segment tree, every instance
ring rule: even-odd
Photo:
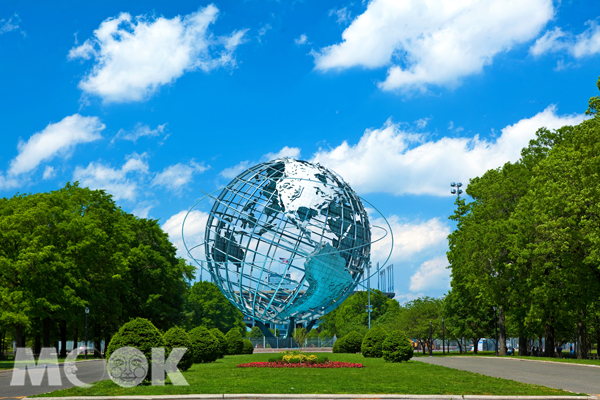
[[[226,332],[234,328],[245,330],[246,327],[243,321],[243,314],[236,307],[231,304],[221,292],[216,284],[205,281],[197,282],[191,287],[186,296],[185,307],[187,315],[187,324],[189,327],[202,325],[210,329],[217,328],[222,332]]]
[[[232,328],[226,335],[228,355],[233,355],[242,354],[243,346],[243,338],[239,329],[237,328]]]
[[[214,336],[210,332],[205,326],[200,326],[191,330],[189,334],[194,363],[209,363],[215,361],[219,356],[219,340]]]
[[[173,327],[166,332],[163,336],[165,344],[165,357],[168,358],[174,348],[186,348],[186,350],[179,362],[178,367],[181,371],[186,371],[191,367],[194,361],[194,357],[191,340],[188,334],[183,328]]]
[[[296,328],[293,332],[293,337],[295,341],[301,349],[305,346],[308,335],[308,333],[305,328]]]
[[[365,335],[361,345],[361,352],[364,357],[373,358],[379,358],[383,356],[382,349],[383,343],[386,338],[388,333],[380,326],[376,326],[369,330],[366,335]]]
[[[420,343],[424,354],[426,345],[431,353],[433,344],[430,340],[430,322],[432,325],[432,340],[437,338],[439,333],[441,333],[441,323],[442,299],[435,299],[427,297],[422,297],[408,302],[403,306],[404,310],[401,315],[401,320],[400,324],[408,336],[414,338]]]
[[[249,334],[249,338],[254,339],[262,339],[264,336],[262,332],[259,327],[255,326],[253,326]]]

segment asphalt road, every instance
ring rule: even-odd
[[[515,359],[507,357],[461,357],[415,357],[413,360],[481,374],[489,376],[496,377],[570,391],[576,393],[583,393],[600,396],[600,367],[584,366],[566,363],[534,361]]]
[[[60,386],[50,386],[48,380],[48,369],[44,375],[40,385],[33,386],[29,376],[25,377],[25,385],[21,386],[10,385],[14,372],[12,371],[0,372],[0,399],[5,400],[19,398],[26,396],[30,396],[68,388],[75,386],[65,375],[65,367],[62,363],[48,368],[58,369],[60,374]],[[108,378],[105,366],[105,360],[93,360],[91,361],[82,361],[74,363],[76,368],[75,375],[79,380],[85,383],[91,383]],[[71,372],[72,365],[67,367],[67,372]]]

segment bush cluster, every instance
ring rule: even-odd
[[[227,354],[230,355],[242,354],[243,346],[243,340],[241,332],[238,328],[233,328],[228,332],[226,336],[227,344]]]
[[[124,324],[112,338],[107,348],[106,355],[108,359],[112,353],[123,347],[134,347],[143,353],[148,362],[148,372],[146,376],[146,380],[151,380],[152,348],[157,347],[165,347],[164,339],[159,331],[149,320],[142,318],[137,318]]]
[[[218,343],[218,354],[219,352],[218,358],[222,358],[226,355],[228,354],[227,351],[227,342],[225,334],[224,334],[217,328],[212,328],[211,330],[210,328],[210,333],[217,339]]]
[[[177,366],[182,371],[187,371],[192,365],[194,360],[193,357],[192,347],[190,338],[188,334],[184,329],[177,327],[173,327],[166,332],[163,336],[165,344],[165,358],[168,358],[173,348],[185,348],[187,349]]]
[[[398,330],[390,333],[385,340],[382,346],[383,359],[387,362],[398,362],[407,361],[411,359],[413,355],[413,348],[409,339],[403,332]]]
[[[362,343],[361,347],[361,351],[364,357],[375,358],[381,358],[383,354],[382,351],[382,346],[387,336],[387,332],[383,328],[376,326],[367,332]]]
[[[193,329],[189,332],[194,363],[206,363],[215,361],[219,355],[219,340],[213,336],[207,328],[203,326],[200,326]]]
[[[361,345],[363,341],[363,336],[359,333],[355,331],[352,331],[345,336],[337,340],[334,345],[332,351],[335,353],[359,353],[361,350]]]
[[[242,354],[253,354],[254,348],[254,347],[251,341],[247,339],[244,339],[243,341],[243,345]]]

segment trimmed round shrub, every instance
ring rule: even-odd
[[[382,357],[382,346],[387,336],[387,332],[383,328],[376,326],[367,332],[363,340],[361,347],[361,352],[364,357],[373,358],[378,358]]]
[[[164,347],[165,343],[161,334],[157,328],[148,320],[143,318],[137,318],[124,324],[112,338],[107,348],[106,355],[107,360],[113,352],[123,347],[134,347],[143,353],[148,362],[148,372],[146,376],[147,381],[151,379],[152,347]]]
[[[193,365],[193,354],[191,342],[188,333],[184,329],[177,327],[173,327],[166,332],[163,336],[165,344],[165,359],[167,359],[173,348],[187,348],[187,349],[177,366],[181,371],[186,371]]]
[[[242,354],[243,346],[243,339],[240,330],[237,328],[233,328],[226,334],[227,346],[227,355],[233,355]]]
[[[193,329],[189,332],[194,363],[206,363],[215,361],[218,357],[219,353],[219,341],[210,333],[206,327],[201,326]]]
[[[344,353],[345,347],[345,337],[343,337],[337,339],[334,344],[332,350],[333,353]]]
[[[355,331],[349,333],[343,338],[345,339],[344,344],[344,353],[351,353],[355,354],[360,352],[363,340],[363,335]]]
[[[218,354],[219,352],[218,358],[223,358],[227,353],[227,342],[225,334],[224,334],[217,328],[211,328],[210,332],[218,341],[219,346],[218,347]]]
[[[382,347],[383,359],[387,362],[396,362],[394,363],[410,360],[413,356],[413,348],[409,339],[403,332],[398,330],[390,333],[385,340]]]
[[[247,339],[244,339],[243,341],[243,345],[242,354],[253,354],[254,348],[254,347],[251,341]]]

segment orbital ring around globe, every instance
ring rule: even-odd
[[[255,165],[238,175],[224,188],[204,196],[191,207],[182,224],[183,243],[189,255],[201,268],[206,270],[228,300],[247,316],[260,322],[281,324],[293,320],[299,323],[313,321],[330,312],[345,300],[358,285],[384,268],[391,255],[393,247],[393,236],[390,224],[374,205],[358,196],[340,176],[321,165],[289,158],[283,158]],[[370,223],[363,201],[373,208],[387,224],[391,238],[391,245],[387,260],[369,276],[371,245],[384,239],[389,232],[380,226],[372,226],[386,232],[382,237],[372,240]],[[184,228],[187,217],[196,206],[207,199],[213,201],[206,225],[203,242],[189,247],[185,239]],[[205,261],[191,253],[203,246]],[[221,191],[217,198],[212,194]]]

